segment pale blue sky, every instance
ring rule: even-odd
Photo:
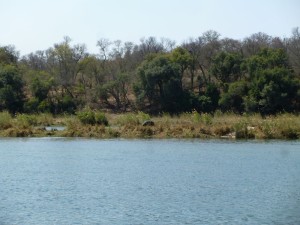
[[[106,38],[113,40],[131,41],[137,44],[142,37],[154,36],[158,38],[164,37],[174,40],[179,44],[190,37],[198,37],[204,32],[211,29],[220,33],[224,37],[229,37],[237,39],[241,39],[254,33],[263,32],[273,36],[290,37],[292,28],[300,26],[300,0],[0,0],[0,22],[1,26],[0,39],[0,45],[15,45],[22,55],[39,50],[44,50],[62,41],[64,36],[69,36],[74,41],[71,43],[86,43],[89,52],[97,53],[96,41],[101,38]]]

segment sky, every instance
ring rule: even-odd
[[[97,53],[98,49],[96,45],[97,41],[102,38],[113,40],[129,41],[137,43],[144,37],[169,38],[179,44],[192,37],[199,37],[204,31],[214,30],[221,34],[221,38],[227,37],[241,40],[246,37],[258,32],[263,32],[272,36],[289,37],[293,28],[300,27],[300,0],[0,0],[0,46],[13,45],[23,55],[40,50],[45,50],[57,43],[62,42],[65,36],[69,36],[74,44],[86,44],[89,53]]]

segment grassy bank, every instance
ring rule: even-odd
[[[55,117],[50,114],[40,114],[34,115],[20,114],[13,117],[7,112],[0,112],[0,136],[5,137],[42,137],[47,136],[70,137],[116,138],[214,138],[258,139],[300,139],[300,117],[292,114],[282,114],[275,116],[271,116],[264,118],[257,114],[253,115],[238,115],[229,113],[225,114],[218,112],[213,115],[207,114],[200,114],[196,112],[190,113],[185,113],[178,116],[172,116],[165,114],[160,116],[152,117],[144,113],[106,114],[91,111],[89,112],[79,113],[76,115],[63,115]],[[45,126],[54,125],[65,126],[66,130],[46,130]],[[150,120],[155,123],[151,126],[143,126],[143,121]]]

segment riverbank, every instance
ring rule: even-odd
[[[222,113],[218,112],[213,115],[209,114],[200,114],[196,112],[190,113],[184,113],[178,116],[171,116],[168,114],[152,117],[150,115],[140,112],[136,113],[114,114],[100,114],[106,118],[108,123],[86,123],[81,117],[74,115],[64,115],[55,117],[50,114],[39,114],[35,115],[21,114],[12,117],[8,112],[0,112],[0,137],[43,137],[47,136],[64,137],[81,137],[104,138],[190,138],[217,139],[221,138],[232,139],[300,139],[300,116],[291,114],[282,114],[275,116],[271,116],[264,118],[257,114],[253,115],[238,115],[230,113]],[[52,125],[58,126],[62,129],[52,128],[45,128]],[[143,125],[144,121],[152,121],[153,124]]]

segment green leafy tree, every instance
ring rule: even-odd
[[[257,72],[256,77],[251,83],[251,88],[249,92],[249,96],[245,104],[248,109],[257,110],[262,114],[273,114],[279,112],[286,111],[290,112],[292,111],[299,110],[299,103],[300,95],[299,91],[300,85],[299,80],[295,79],[293,75],[288,68],[276,68],[263,70],[259,72]]]
[[[53,81],[52,79],[46,80],[38,79],[40,78],[36,77],[31,81],[30,88],[34,96],[41,101],[45,100],[48,96],[48,94],[50,90],[52,85],[53,85]]]
[[[242,69],[248,74],[248,78],[250,78],[250,80],[254,79],[260,76],[261,75],[261,71],[269,69],[278,68],[282,68],[289,69],[288,57],[287,56],[286,52],[282,49],[278,49],[264,48],[257,54],[250,57],[241,65]]]
[[[218,102],[220,97],[220,93],[219,89],[216,84],[210,83],[206,86],[206,87],[205,91],[200,92],[196,103],[196,107],[197,111],[204,112],[211,112],[215,111],[218,107]]]
[[[184,73],[191,64],[192,60],[192,56],[191,55],[187,50],[182,47],[178,47],[172,51],[170,55],[171,61],[179,65],[181,77],[181,82],[182,80],[184,75]],[[193,90],[193,86],[194,78],[192,75],[191,80],[191,90]],[[182,86],[182,81],[181,83]]]
[[[241,113],[245,111],[244,102],[244,97],[247,96],[248,90],[248,86],[246,81],[239,81],[230,84],[227,92],[223,93],[219,101],[220,108],[224,111],[233,111],[237,113]]]
[[[212,61],[212,64],[210,68],[210,72],[217,80],[221,82],[221,84],[224,84],[237,81],[241,78],[241,71],[240,67],[242,62],[242,57],[240,54],[236,53],[229,53],[222,51],[215,56]]]
[[[299,79],[296,79],[289,66],[287,54],[283,49],[273,49],[265,48],[258,53],[258,54],[251,57],[246,61],[245,67],[251,81],[249,95],[245,102],[246,108],[258,110],[262,114],[271,114],[283,111],[290,111],[297,110],[299,103],[299,92],[298,94],[299,86]]]
[[[16,64],[18,60],[18,53],[13,46],[2,46],[4,47],[0,47],[0,64],[4,65],[9,64]]]
[[[122,108],[125,110],[129,103],[128,95],[129,87],[129,75],[125,74],[117,74],[114,80],[107,82],[103,85],[101,86],[99,90],[99,94],[101,99],[106,105],[116,109],[119,110]],[[108,99],[112,99],[110,98],[114,99],[113,103]]]
[[[55,85],[53,77],[50,76],[50,74],[42,70],[33,70],[28,68],[22,70],[26,70],[25,71],[23,75],[24,78],[28,88],[27,91],[31,91],[27,93],[29,99],[25,102],[24,109],[24,111],[28,113],[45,112],[54,112],[54,108],[55,106],[51,95],[51,91]]]
[[[147,100],[151,107],[157,110],[167,111],[173,113],[183,110],[183,107],[185,107],[185,94],[182,89],[181,84],[181,78],[179,65],[171,61],[168,56],[164,55],[157,55],[143,62],[142,66],[138,69],[138,73],[140,80],[140,84],[135,86],[135,91],[138,99],[143,102]]]
[[[23,91],[23,87],[24,85],[19,73],[18,69],[15,66],[11,65],[0,65],[0,110],[7,110],[11,113],[21,112],[23,110],[23,106],[25,97]]]
[[[250,57],[243,63],[242,67],[246,75],[245,81],[231,83],[227,91],[223,93],[219,102],[220,106],[225,110],[232,110],[238,112],[248,111],[251,112],[259,112],[263,115],[269,114],[273,114],[284,111],[295,111],[299,110],[299,79],[296,78],[288,66],[288,59],[286,53],[281,49],[263,49],[257,54]]]

